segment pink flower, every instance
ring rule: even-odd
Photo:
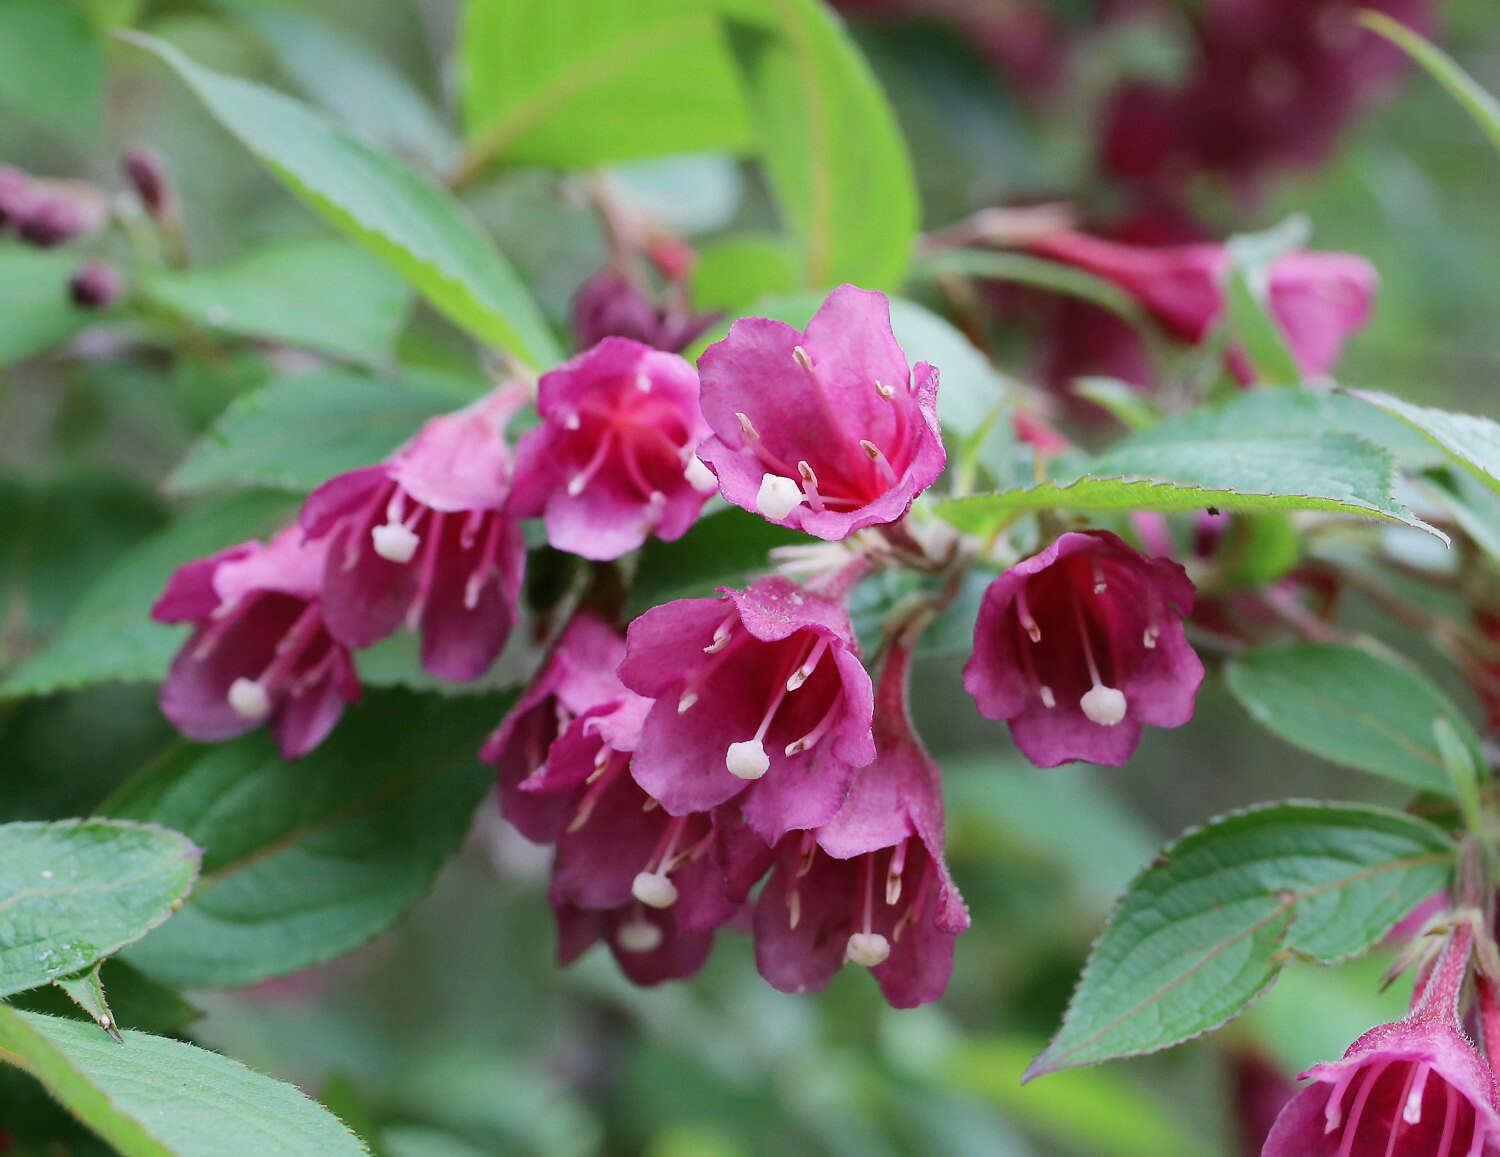
[[[633,903],[607,910],[586,909],[553,899],[552,904],[558,931],[560,964],[566,967],[594,943],[604,939],[622,971],[633,983],[649,987],[667,980],[684,979],[697,973],[706,961],[713,944],[714,930],[689,930],[681,927],[674,909],[656,909]]]
[[[1195,592],[1182,567],[1168,559],[1144,557],[1111,532],[1066,532],[1040,553],[1015,565],[992,582],[984,596],[975,626],[974,651],[964,670],[964,684],[985,717],[1008,720],[1016,746],[1034,763],[1045,768],[1075,759],[1110,765],[1123,765],[1137,747],[1142,723],[1174,728],[1190,720],[1204,669],[1185,638],[1180,618],[1191,611]]]
[[[625,640],[617,630],[592,612],[579,611],[562,631],[547,661],[519,701],[481,748],[479,759],[496,767],[502,813],[526,838],[539,843],[554,841],[572,811],[572,797],[523,792],[520,785],[542,769],[554,744],[577,719],[595,709],[614,709],[630,695],[615,673],[625,653]]]
[[[699,453],[717,475],[724,498],[771,521],[829,540],[839,540],[865,527],[898,521],[944,468],[945,454],[936,413],[938,370],[922,362],[912,369],[892,334],[887,297],[846,285],[835,289],[801,332],[779,321],[760,317],[736,320],[727,338],[709,347],[700,360],[704,414],[713,431]]]
[[[497,391],[467,408],[429,420],[415,438],[383,464],[338,475],[315,490],[302,510],[301,523],[308,536],[330,540],[323,578],[323,598],[329,630],[348,647],[364,648],[391,634],[402,622],[421,631],[423,668],[442,679],[467,680],[482,674],[499,654],[513,626],[525,559],[525,544],[517,522],[501,511],[508,492],[510,457],[500,428],[517,400],[514,391]]]
[[[1500,1153],[1500,1093],[1488,1064],[1465,1032],[1457,1014],[1472,948],[1473,927],[1465,922],[1455,930],[1432,972],[1414,995],[1412,1009],[1403,1020],[1373,1028],[1353,1043],[1341,1060],[1317,1065],[1301,1076],[1317,1082],[1299,1092],[1281,1112],[1262,1150],[1263,1157],[1497,1157]]]
[[[628,338],[660,350],[679,353],[707,330],[720,315],[690,313],[681,300],[671,300],[667,305],[658,305],[631,279],[616,271],[606,270],[587,280],[574,297],[572,316],[574,340],[579,348],[590,348],[611,335]]]
[[[870,968],[890,1004],[909,1008],[940,998],[951,974],[956,935],[968,927],[969,915],[943,860],[944,825],[939,773],[912,729],[905,701],[910,649],[894,647],[882,673],[875,716],[876,759],[856,775],[848,797],[835,817],[816,831],[788,834],[777,846],[775,868],[755,907],[754,922],[757,965],[764,979],[783,992],[819,991],[847,960]]]
[[[537,405],[543,421],[519,442],[511,512],[520,517],[543,516],[551,546],[594,560],[611,560],[641,546],[650,534],[670,541],[687,532],[716,484],[694,454],[706,430],[699,407],[697,374],[683,358],[622,337],[608,337],[591,349],[541,377]]]
[[[151,613],[157,622],[192,622],[196,628],[175,658],[158,696],[162,712],[183,734],[195,740],[214,741],[235,737],[267,721],[285,759],[294,759],[317,747],[337,722],[345,703],[359,699],[359,683],[349,652],[327,632],[318,595],[327,544],[306,541],[294,525],[282,530],[267,544],[251,541],[188,564],[176,570]]]
[[[875,758],[871,732],[873,694],[843,603],[772,576],[743,591],[723,591],[723,598],[680,600],[650,610],[630,625],[620,679],[634,691],[654,699],[632,767],[635,780],[673,816],[711,810],[744,792],[743,811],[748,824],[769,843],[788,831],[824,823],[839,809],[854,770]]]
[[[1345,341],[1364,327],[1371,315],[1374,295],[1379,285],[1379,276],[1372,263],[1357,255],[1332,252],[1296,252],[1285,255],[1273,264],[1269,273],[1268,302],[1270,314],[1282,332],[1299,367],[1307,374],[1324,374],[1337,362]]]

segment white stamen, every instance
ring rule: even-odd
[[[710,493],[718,489],[718,479],[713,473],[700,459],[695,456],[688,461],[684,470],[684,476],[691,487],[701,493]]]
[[[726,754],[726,766],[729,772],[739,778],[749,781],[757,780],[766,774],[769,768],[769,758],[761,741],[757,738],[729,744]]]
[[[1415,1125],[1421,1122],[1421,1105],[1427,1077],[1430,1070],[1426,1064],[1420,1064],[1405,1103],[1402,1116],[1404,1121],[1410,1125]]]
[[[803,500],[804,496],[794,480],[787,477],[768,473],[764,475],[756,499],[756,508],[765,517],[772,521],[779,521],[786,518]]]
[[[847,960],[870,969],[887,961],[891,950],[889,941],[883,934],[871,932],[853,933],[849,938],[846,951]]]
[[[806,350],[800,344],[793,347],[793,358],[804,371],[811,373],[813,369],[812,361]]]
[[[652,389],[652,382],[649,376],[643,372],[638,372],[635,381],[636,388],[643,393],[650,393]]]
[[[1080,698],[1080,706],[1086,717],[1093,723],[1104,726],[1115,726],[1124,720],[1127,710],[1127,699],[1121,690],[1101,684],[1096,684]]]
[[[570,497],[576,497],[582,493],[587,486],[590,480],[590,475],[580,473],[571,478],[567,486],[567,492]]]
[[[420,536],[403,524],[392,522],[373,527],[371,531],[372,542],[375,553],[388,561],[404,565],[412,560],[420,543]]]
[[[581,426],[581,416],[576,412],[570,412],[564,417],[563,422],[565,428],[570,431],[577,431]]]
[[[617,932],[617,943],[622,950],[635,954],[641,954],[653,951],[661,945],[663,938],[660,928],[645,919],[639,919],[620,926]]]
[[[1144,647],[1148,649],[1153,649],[1156,647],[1160,631],[1158,627],[1154,626],[1149,626],[1144,630],[1142,641]]]
[[[736,417],[743,432],[746,437],[753,440],[759,440],[759,434],[757,429],[746,413],[742,412],[736,412]]]
[[[889,400],[895,396],[895,392],[894,388],[883,384],[877,380],[874,383],[874,387],[878,394],[883,398]]]
[[[631,888],[633,896],[642,903],[656,909],[665,909],[671,907],[678,898],[678,889],[665,874],[646,872],[642,871],[635,876]]]
[[[1016,597],[1016,603],[1018,620],[1033,644],[1041,642],[1041,631],[1030,611],[1026,597],[1026,593],[1024,583]]]
[[[677,710],[679,714],[683,714],[690,710],[699,699],[699,695],[693,691],[685,691],[678,700]]]
[[[1039,695],[1045,707],[1049,709],[1054,708],[1056,704],[1056,699],[1053,690],[1047,685],[1044,684],[1039,686]]]
[[[264,719],[270,713],[271,705],[269,696],[266,690],[260,683],[240,676],[234,680],[228,691],[227,700],[234,712],[244,719],[258,721]]]

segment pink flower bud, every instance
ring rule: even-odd
[[[128,150],[123,157],[122,166],[127,178],[150,216],[159,219],[166,215],[173,206],[173,192],[163,159],[157,150],[147,145],[138,145]]]
[[[93,260],[81,267],[70,279],[69,290],[72,301],[81,308],[92,309],[105,309],[115,301],[123,287],[123,279],[117,268],[103,260]]]

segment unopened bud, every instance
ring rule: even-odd
[[[149,146],[141,145],[130,148],[123,157],[123,168],[126,176],[148,213],[154,218],[160,219],[166,214],[171,204],[172,189],[161,154]]]
[[[8,222],[18,220],[23,214],[33,195],[31,178],[21,170],[7,165],[0,165],[0,229],[4,228]]]
[[[106,309],[118,298],[123,285],[122,275],[113,265],[101,260],[92,260],[75,272],[69,282],[69,293],[74,304],[84,309]]]
[[[73,240],[89,230],[90,220],[79,206],[64,196],[44,196],[23,208],[16,220],[17,232],[22,240],[41,248],[57,247]]]

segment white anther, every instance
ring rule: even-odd
[[[785,519],[805,498],[795,481],[787,477],[768,473],[764,475],[756,497],[756,508],[765,517],[773,521]]]
[[[566,488],[567,492],[570,497],[576,497],[582,493],[586,488],[590,480],[590,476],[584,473],[580,473],[572,478],[569,482]]]
[[[680,696],[677,706],[677,713],[683,714],[690,710],[699,699],[699,695],[693,691],[686,691]]]
[[[1128,705],[1125,695],[1118,689],[1101,684],[1096,684],[1080,698],[1080,706],[1084,714],[1091,722],[1103,726],[1113,726],[1119,724],[1125,717]]]
[[[793,358],[804,371],[811,373],[813,368],[812,362],[810,357],[806,350],[800,345],[796,345],[793,349]]]
[[[1053,690],[1048,686],[1044,684],[1039,686],[1039,695],[1045,707],[1049,709],[1054,708],[1056,704],[1056,699]]]
[[[743,412],[736,412],[736,417],[744,435],[748,438],[755,440],[759,440],[759,435],[758,431],[749,417]]]
[[[622,950],[634,954],[648,953],[660,947],[663,939],[662,931],[654,924],[644,919],[637,919],[620,926],[616,935],[617,943]]]
[[[652,382],[649,376],[643,372],[638,372],[635,379],[636,388],[643,393],[650,393],[652,389]]]
[[[708,467],[698,458],[694,455],[687,463],[684,469],[684,476],[691,487],[701,493],[710,493],[716,490],[718,486],[718,479]]]
[[[665,874],[646,872],[642,871],[635,876],[631,888],[633,896],[642,903],[656,909],[665,909],[671,907],[678,898],[678,889]]]
[[[1148,649],[1153,649],[1156,647],[1159,635],[1159,628],[1155,626],[1150,626],[1145,629],[1142,640],[1143,646]]]
[[[1405,1103],[1402,1116],[1404,1121],[1409,1125],[1419,1124],[1421,1120],[1421,1106],[1428,1074],[1430,1070],[1429,1065],[1421,1064],[1413,1082]]]
[[[893,387],[884,384],[877,380],[874,383],[874,387],[877,393],[883,398],[889,400],[895,396],[895,391]]]
[[[236,714],[247,720],[258,721],[264,719],[270,713],[271,703],[267,691],[259,682],[243,677],[235,678],[228,691],[227,701]]]
[[[406,564],[413,558],[420,543],[420,537],[408,527],[398,522],[393,522],[375,526],[370,530],[374,552],[386,560],[399,564]]]
[[[846,950],[846,957],[851,962],[865,967],[872,968],[884,963],[889,957],[891,949],[888,939],[880,933],[868,932],[853,933],[849,938]]]
[[[570,412],[564,417],[563,422],[564,426],[567,430],[574,431],[578,430],[581,426],[581,416],[576,412]]]
[[[729,772],[739,778],[749,781],[757,780],[766,774],[769,768],[769,758],[761,740],[753,739],[729,744],[726,753],[726,766]]]

